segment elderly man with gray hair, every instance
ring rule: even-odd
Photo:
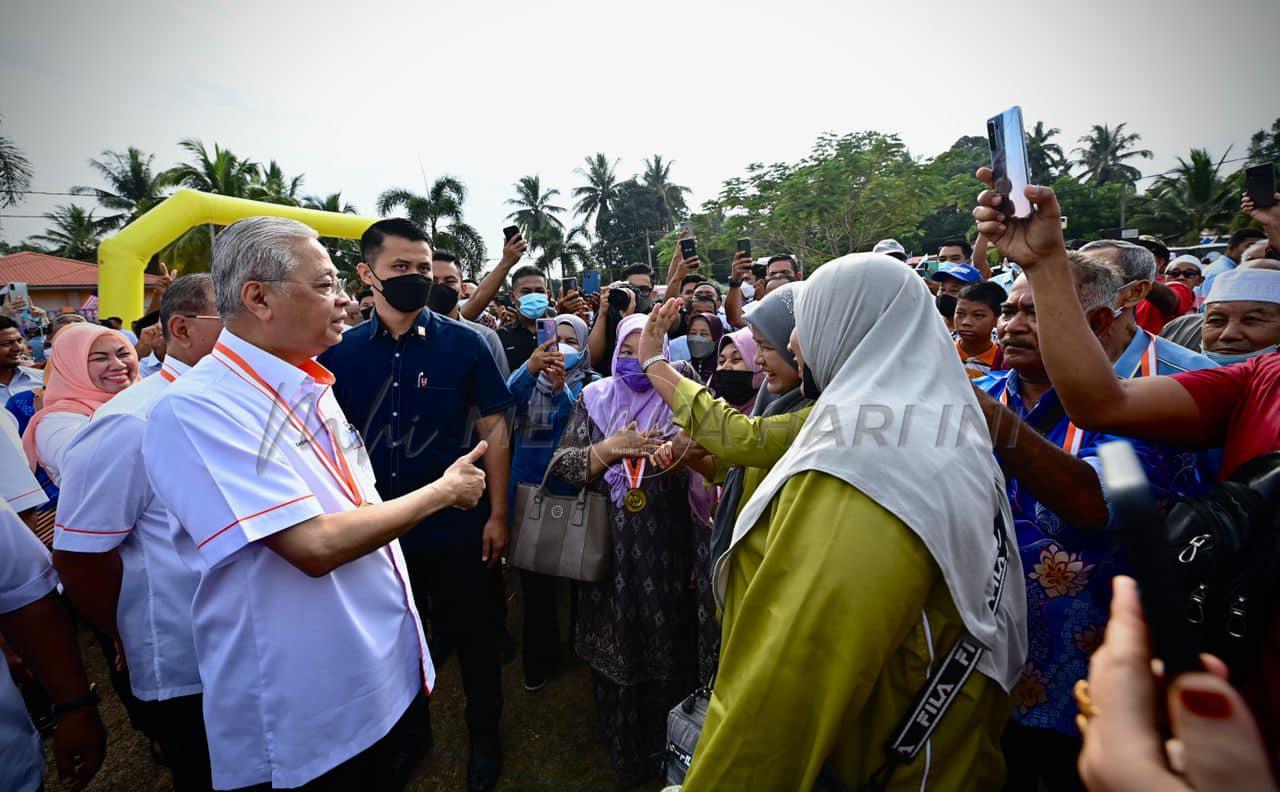
[[[318,786],[327,789],[400,788],[427,744],[419,726],[435,676],[396,538],[431,513],[452,507],[473,508],[484,488],[484,473],[472,464],[485,451],[484,442],[449,468],[441,479],[393,500],[380,502],[364,445],[332,395],[333,376],[313,359],[340,339],[347,301],[335,268],[313,229],[292,220],[258,217],[238,221],[219,234],[213,248],[212,273],[218,314],[225,324],[210,354],[169,386],[153,408],[143,436],[143,457],[153,490],[171,515],[177,550],[200,577],[190,608],[214,786],[218,789]]]
[[[1214,363],[1204,356],[1159,336],[1140,324],[1138,313],[1155,284],[1155,257],[1146,248],[1121,240],[1101,240],[1082,246],[1080,252],[1098,260],[1110,267],[1123,280],[1114,312],[1114,322],[1098,336],[1118,371],[1123,370],[1123,377],[1165,375],[1214,367]],[[1118,361],[1113,352],[1118,349],[1121,353]]]
[[[1007,369],[974,381],[991,430],[996,453],[1008,475],[1008,489],[1026,581],[1029,647],[1026,670],[1015,694],[1019,704],[1002,740],[1008,769],[1007,789],[1081,789],[1076,764],[1080,746],[1072,688],[1087,673],[1089,655],[1101,638],[1107,620],[1112,576],[1127,571],[1116,534],[1106,531],[1112,516],[1100,482],[1097,446],[1121,438],[1080,429],[1067,417],[1041,358],[1035,299],[1026,274],[1014,281],[996,326]],[[1121,378],[1140,377],[1146,364],[1131,365],[1129,337],[1112,331],[1127,313],[1114,307],[1125,300],[1121,275],[1099,258],[1070,251],[1068,258],[1079,302],[1093,332]],[[1188,493],[1200,488],[1194,457],[1157,444],[1132,441],[1149,480],[1162,492]]]

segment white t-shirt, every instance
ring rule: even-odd
[[[74,437],[89,421],[89,417],[74,413],[58,412],[44,415],[36,426],[36,449],[39,462],[55,485],[61,486],[61,472],[66,451]]]
[[[332,375],[313,361],[297,367],[223,330],[214,352],[169,386],[150,412],[143,439],[143,457],[153,490],[171,514],[175,547],[201,576],[191,609],[196,651],[204,692],[204,713],[215,788],[233,788],[270,782],[277,787],[299,787],[365,750],[387,734],[418,693],[434,684],[434,675],[397,540],[320,577],[309,577],[259,540],[326,513],[348,511],[378,500],[373,471],[356,431],[349,425],[331,391]]]
[[[6,503],[0,505],[0,614],[7,614],[20,609],[42,598],[55,589],[57,580],[46,550],[13,509]],[[41,786],[44,766],[40,738],[27,713],[24,702],[7,669],[0,668],[0,789],[18,792],[33,792]]]
[[[0,409],[0,434],[4,435],[4,440],[0,440],[0,490],[9,506],[19,513],[28,509],[41,506],[48,500],[30,468],[29,463],[22,448],[21,439],[17,431],[17,420],[8,410]]]
[[[170,357],[156,376],[149,377],[123,391],[101,407],[71,443],[64,455],[63,477],[54,537],[54,549],[86,553],[102,553],[118,548],[123,568],[117,611],[117,622],[126,656],[133,694],[144,701],[163,700],[201,693],[191,621],[191,605],[200,576],[183,561],[174,547],[168,512],[156,498],[146,474],[142,452],[144,431],[150,410],[171,382],[189,367]],[[181,469],[173,469],[169,475],[181,477]]]

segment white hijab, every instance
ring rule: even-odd
[[[797,297],[796,330],[805,361],[822,393],[796,440],[761,483],[738,517],[729,551],[715,563],[715,593],[723,607],[726,561],[736,545],[767,513],[770,504],[790,477],[811,470],[830,474],[853,486],[895,515],[920,537],[939,567],[956,608],[970,634],[987,649],[977,668],[1008,691],[1015,685],[1025,661],[1027,642],[1025,585],[1004,479],[993,455],[989,433],[968,378],[943,321],[922,279],[900,262],[885,255],[854,254],[821,266]]]

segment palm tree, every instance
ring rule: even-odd
[[[476,229],[463,220],[463,206],[466,196],[466,188],[457,178],[444,176],[433,181],[424,197],[405,189],[391,189],[383,192],[378,199],[375,210],[384,216],[398,207],[404,207],[406,217],[427,231],[434,247],[451,250],[458,256],[464,272],[473,276],[483,264],[486,254],[483,238]]]
[[[604,154],[598,152],[592,157],[585,158],[587,169],[577,168],[574,172],[587,179],[587,184],[573,189],[573,197],[578,199],[573,211],[582,217],[584,225],[594,215],[597,236],[601,235],[608,223],[609,216],[620,194],[615,171],[619,159],[610,163]]]
[[[547,249],[557,238],[564,229],[563,222],[556,216],[566,211],[563,207],[550,203],[561,193],[553,188],[543,189],[538,175],[522,177],[515,185],[516,198],[507,200],[505,204],[516,208],[508,217],[520,228],[522,235],[532,248]]]
[[[304,176],[300,175],[290,178],[286,177],[281,166],[272,159],[266,168],[257,167],[253,181],[249,188],[249,197],[269,203],[297,206],[300,204],[299,193]]]
[[[22,200],[22,195],[29,189],[33,173],[29,162],[18,147],[8,138],[0,136],[0,207],[12,206]]]
[[[102,152],[103,160],[90,159],[90,164],[103,178],[107,187],[74,186],[71,190],[76,195],[92,195],[103,208],[117,213],[103,218],[102,222],[106,223],[113,229],[125,226],[164,200],[166,196],[164,174],[153,172],[154,155],[145,155],[137,147],[129,147],[124,154],[109,150]]]
[[[561,277],[575,275],[580,268],[594,264],[594,259],[591,253],[589,235],[585,225],[579,225],[570,229],[567,234],[557,233],[534,262],[545,271],[550,272],[552,264],[558,264]]]
[[[253,161],[241,158],[215,143],[212,156],[199,139],[185,139],[178,145],[193,155],[193,162],[180,164],[166,171],[162,177],[166,185],[181,186],[205,192],[235,197],[249,198],[259,177],[259,166]]]
[[[645,170],[642,176],[642,183],[654,196],[656,206],[662,221],[662,231],[668,231],[673,228],[680,213],[687,209],[683,194],[690,192],[689,188],[670,182],[670,170],[675,161],[663,162],[662,155],[655,154],[651,159],[644,159]]]
[[[92,210],[87,210],[75,205],[65,205],[56,208],[55,211],[43,215],[54,224],[42,234],[31,237],[32,240],[44,244],[48,253],[85,261],[95,261],[102,234],[111,227],[107,219],[94,219]]]
[[[1031,132],[1027,136],[1027,155],[1032,183],[1040,185],[1051,184],[1056,177],[1068,172],[1069,166],[1060,145],[1048,141],[1060,133],[1060,129],[1056,128],[1045,129],[1043,121],[1037,121]]]
[[[1135,157],[1150,159],[1153,155],[1150,150],[1133,148],[1142,139],[1138,133],[1125,133],[1126,122],[1121,122],[1113,129],[1107,125],[1094,125],[1090,133],[1079,139],[1086,146],[1075,149],[1072,153],[1080,152],[1079,163],[1085,170],[1083,181],[1096,185],[1112,182],[1118,182],[1131,186],[1141,176],[1141,172],[1125,161]]]
[[[1238,189],[1232,186],[1231,179],[1221,176],[1221,169],[1230,152],[1230,148],[1215,162],[1206,149],[1192,149],[1189,161],[1179,157],[1177,166],[1169,173],[1160,177],[1146,196],[1145,207],[1140,219],[1157,226],[1166,228],[1181,241],[1193,241],[1199,237],[1202,230],[1218,228],[1232,217],[1235,211]]]
[[[337,213],[358,214],[357,210],[352,204],[343,202],[340,191],[324,196],[308,196],[302,199],[301,206],[304,208]]]

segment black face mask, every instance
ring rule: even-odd
[[[382,280],[374,276],[381,286],[381,293],[391,308],[402,313],[416,313],[426,305],[433,284],[430,278],[420,273],[409,273]]]
[[[434,284],[431,288],[426,306],[434,313],[448,316],[452,314],[460,299],[460,292],[445,284]]]
[[[710,389],[718,396],[735,406],[748,403],[757,393],[757,389],[754,385],[754,374],[749,371],[730,370],[722,369],[714,372],[710,380]]]
[[[364,320],[368,320],[372,315],[373,310],[373,306],[367,306],[360,309],[360,314]]]
[[[802,368],[802,395],[809,400],[815,401],[821,396],[821,389],[816,382],[812,371],[806,363]]]
[[[952,319],[955,313],[957,304],[957,297],[943,293],[939,293],[935,298],[935,304],[941,315],[948,319]]]

